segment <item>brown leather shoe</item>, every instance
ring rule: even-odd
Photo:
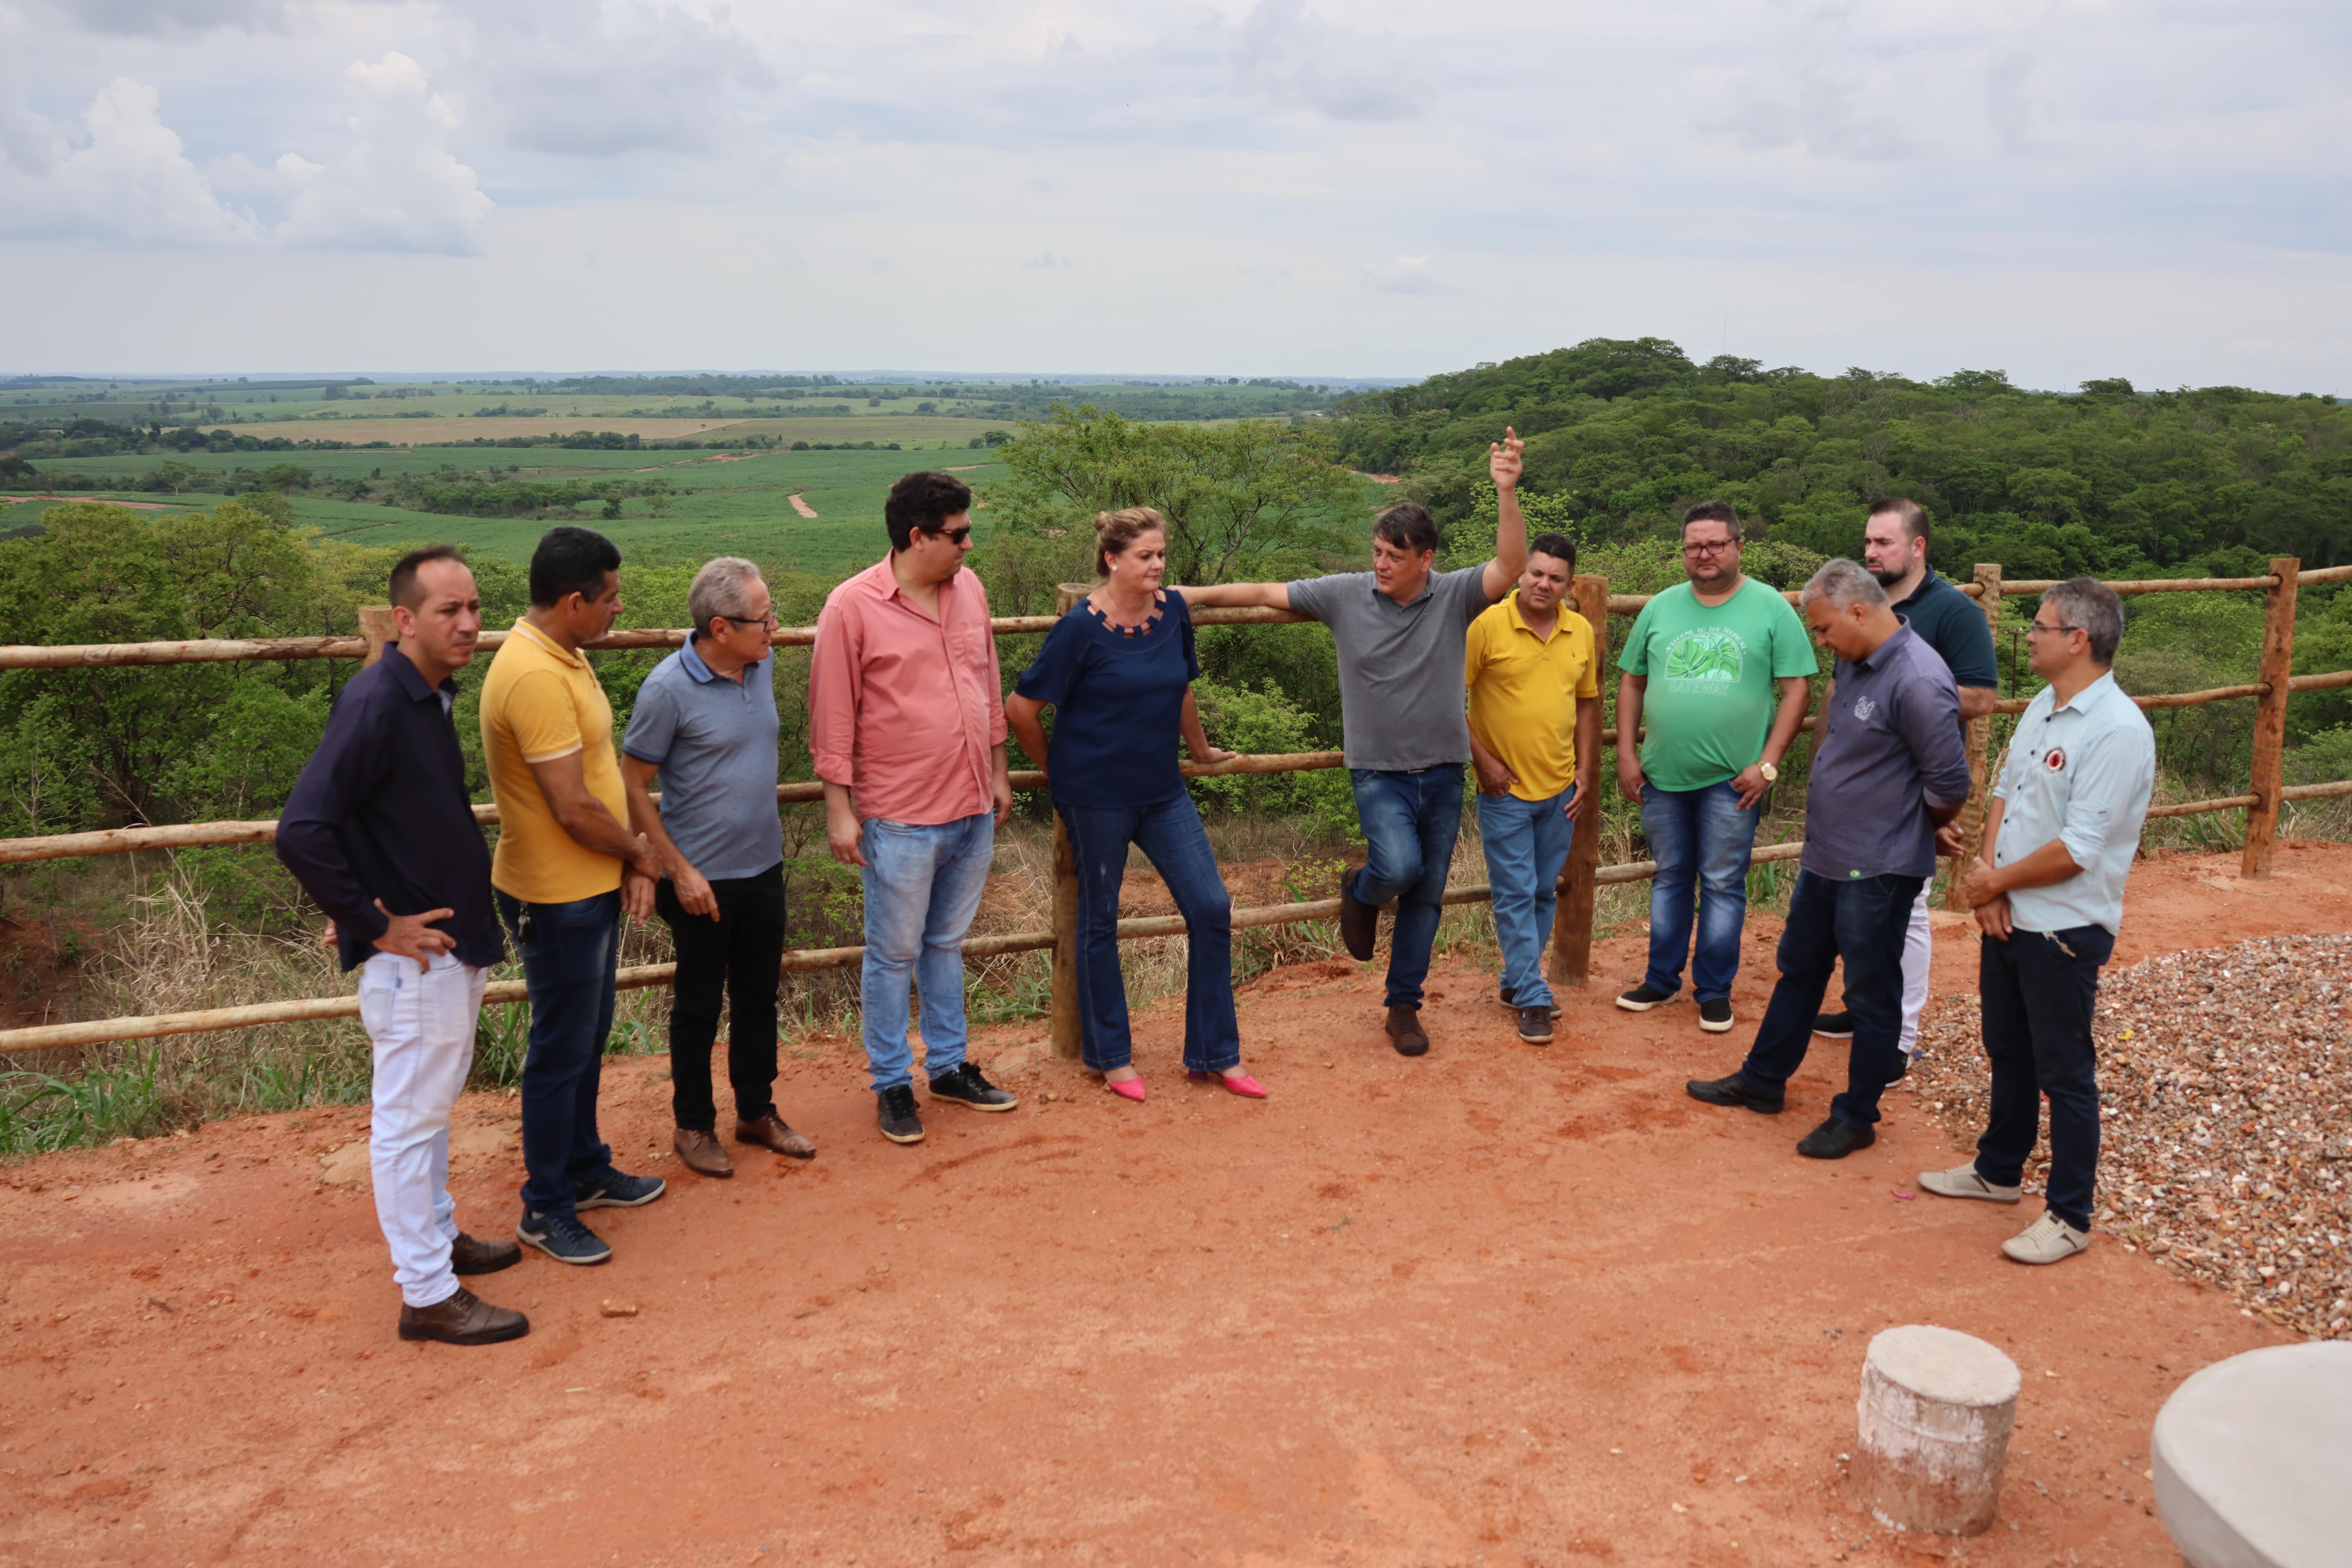
[[[721,1178],[731,1177],[733,1169],[730,1160],[713,1132],[678,1128],[674,1133],[673,1145],[675,1151],[688,1168],[704,1176]]]
[[[521,1254],[520,1246],[512,1241],[488,1241],[462,1233],[452,1242],[451,1261],[453,1271],[461,1276],[481,1275],[500,1270],[520,1262]]]
[[[529,1321],[523,1313],[486,1303],[461,1286],[446,1300],[427,1308],[402,1307],[398,1323],[398,1336],[406,1341],[430,1341],[460,1345],[490,1344],[516,1339],[529,1333]]]
[[[1419,1009],[1411,1005],[1392,1005],[1388,1008],[1385,1027],[1399,1055],[1416,1057],[1425,1054],[1431,1046],[1429,1037],[1418,1021]]]
[[[818,1151],[810,1140],[793,1130],[772,1110],[755,1121],[738,1121],[733,1134],[739,1142],[763,1147],[782,1155],[803,1160],[813,1158]]]

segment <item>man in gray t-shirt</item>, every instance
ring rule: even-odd
[[[717,1137],[711,1060],[723,1001],[730,1005],[729,1074],[737,1109],[735,1141],[800,1159],[814,1156],[814,1145],[782,1120],[774,1103],[779,969],[785,934],[782,835],[776,798],[779,723],[773,692],[770,636],[775,624],[771,594],[752,562],[719,557],[699,569],[689,588],[692,640],[657,665],[639,689],[623,742],[621,765],[632,826],[650,842],[664,867],[655,907],[672,931],[677,963],[669,1023],[675,1150],[688,1168],[706,1176],[730,1176],[732,1164]],[[663,792],[657,805],[646,787],[658,777]]]
[[[1507,591],[1526,566],[1526,527],[1517,495],[1524,443],[1507,428],[1505,442],[1490,446],[1490,468],[1499,497],[1496,558],[1481,566],[1433,574],[1438,531],[1427,510],[1412,502],[1389,508],[1374,521],[1373,570],[1281,584],[1232,584],[1180,588],[1191,607],[1263,606],[1298,612],[1328,625],[1337,647],[1346,758],[1369,850],[1365,867],[1340,879],[1341,935],[1349,952],[1361,962],[1372,958],[1379,907],[1393,899],[1397,907],[1386,985],[1387,1032],[1400,1054],[1419,1057],[1430,1044],[1417,1017],[1460,818],[1465,765],[1471,755],[1464,698],[1464,642],[1470,622]]]

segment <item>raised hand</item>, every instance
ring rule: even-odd
[[[1517,436],[1514,428],[1507,426],[1503,443],[1490,445],[1490,474],[1499,492],[1515,490],[1520,480],[1524,466],[1523,456],[1525,442]]]

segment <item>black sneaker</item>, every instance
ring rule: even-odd
[[[1700,1027],[1706,1032],[1721,1033],[1727,1032],[1733,1027],[1734,1020],[1731,1005],[1727,998],[1701,1001],[1698,1005]]]
[[[1729,1077],[1716,1080],[1691,1080],[1686,1083],[1686,1091],[1691,1098],[1715,1105],[1742,1108],[1764,1114],[1778,1114],[1783,1108],[1783,1095],[1777,1093],[1768,1093],[1750,1085],[1740,1073],[1736,1072]]]
[[[1378,927],[1378,907],[1359,902],[1351,891],[1352,873],[1343,872],[1339,887],[1340,908],[1339,924],[1343,945],[1350,955],[1360,961],[1369,961],[1373,957]]]
[[[611,1258],[612,1249],[575,1216],[568,1215],[550,1215],[526,1209],[515,1233],[520,1243],[541,1250],[559,1262],[583,1266],[603,1264]]]
[[[1832,1013],[1822,1013],[1817,1016],[1812,1030],[1814,1035],[1829,1038],[1851,1038],[1854,1031],[1852,1013],[1846,1009]]]
[[[1551,1010],[1538,1005],[1517,1009],[1517,1037],[1524,1042],[1539,1045],[1549,1044],[1554,1037]]]
[[[1872,1146],[1875,1141],[1874,1129],[1850,1124],[1832,1116],[1797,1144],[1797,1152],[1805,1157],[1822,1160],[1842,1159],[1853,1152]]]
[[[655,1201],[666,1193],[666,1183],[662,1178],[629,1175],[609,1167],[603,1174],[588,1183],[574,1184],[575,1208],[582,1210],[609,1207],[635,1207]]]
[[[919,1142],[925,1138],[925,1131],[917,1111],[911,1085],[898,1085],[877,1091],[877,1123],[883,1135],[891,1142],[903,1144]]]
[[[1615,1005],[1622,1009],[1633,1012],[1647,1011],[1671,1000],[1674,993],[1657,991],[1645,982],[1634,989],[1621,994],[1615,1000]]]
[[[1519,1010],[1519,1005],[1513,1001],[1508,994],[1498,988],[1496,994],[1496,1002],[1505,1008],[1516,1012]],[[1561,1006],[1555,1001],[1549,1005],[1548,1011],[1550,1018],[1555,1021],[1561,1016]]]
[[[1010,1111],[1021,1103],[1016,1096],[990,1083],[975,1065],[967,1060],[944,1075],[929,1079],[929,1089],[931,1099],[950,1101],[984,1111]]]

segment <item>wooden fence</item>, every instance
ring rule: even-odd
[[[2270,876],[2280,810],[2284,802],[2352,795],[2352,781],[2285,787],[2281,776],[2287,698],[2294,691],[2352,687],[2352,671],[2292,676],[2294,625],[2298,587],[2352,580],[2352,565],[2304,572],[2294,558],[2275,558],[2262,577],[2124,581],[2109,584],[2118,594],[2263,591],[2267,602],[2258,680],[2249,684],[2133,699],[2144,710],[2254,698],[2256,710],[2249,793],[2155,807],[2151,818],[2246,811],[2241,876],[2256,880]],[[361,611],[362,637],[0,647],[0,669],[125,668],[195,662],[341,658],[371,663],[394,637],[389,609],[374,605]],[[0,1031],[0,1056],[129,1039],[359,1016],[356,996],[342,995],[152,1016],[81,1021]],[[1600,866],[1600,812],[1580,816],[1560,887],[1547,971],[1556,984],[1588,983],[1597,889],[1654,876],[1654,862]],[[1034,950],[1051,952],[1053,1041],[1057,1056],[1079,1055],[1074,957],[1077,895],[1066,840],[1056,819],[1052,930],[968,938],[962,951],[970,960]],[[138,826],[0,841],[0,864],[184,847],[266,842],[275,838],[274,820]],[[1577,576],[1570,604],[1592,626],[1598,649],[1609,647],[1608,616],[1637,615],[1649,596],[1611,594],[1605,578]],[[1181,764],[1187,777],[1341,768],[1341,752],[1241,756],[1218,765]],[[1998,633],[2003,598],[2041,594],[2051,581],[2005,581],[1999,564],[1980,564],[1958,590],[1975,598]],[[1972,793],[1961,820],[1964,842],[1976,844],[1989,781],[1990,716],[1967,725]],[[1335,919],[1339,910],[1338,898],[1234,910],[1236,929]],[[586,646],[593,651],[677,647],[688,637],[681,628],[617,631]],[[862,946],[788,951],[784,973],[856,966],[863,958]],[[1307,620],[1297,613],[1254,608],[1196,610],[1196,625],[1259,625]],[[1122,941],[1183,935],[1181,916],[1121,920]],[[668,984],[675,965],[651,964],[620,970],[622,989]],[[997,637],[1045,633],[1057,616],[1018,616],[992,621]],[[821,784],[780,784],[779,805],[821,802]],[[486,1004],[525,1001],[521,981],[502,981],[486,987]],[[1799,840],[1756,849],[1758,864],[1799,858],[1804,846]],[[778,627],[771,637],[774,647],[812,646],[814,627]],[[1446,904],[1488,901],[1486,885],[1449,888]],[[1030,770],[1012,775],[1016,789],[1041,788],[1045,775]],[[494,650],[509,633],[488,630],[480,646]],[[485,825],[498,821],[496,807],[478,805],[474,814]],[[1996,712],[2022,712],[2025,700],[2004,700]],[[1061,609],[1085,590],[1065,587]],[[1947,900],[1962,908],[1956,876]],[[1614,729],[1602,731],[1604,749],[1617,745]]]

